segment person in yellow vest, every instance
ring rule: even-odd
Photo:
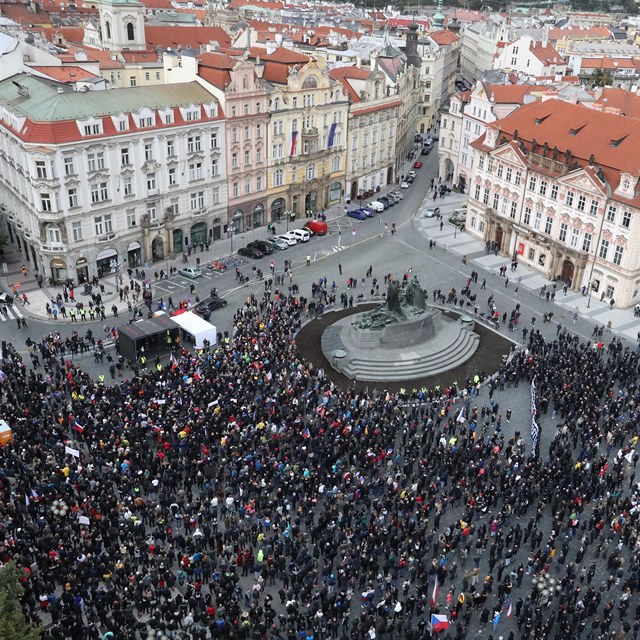
[[[98,382],[103,385],[106,379],[106,378],[104,374],[100,374],[98,377]]]

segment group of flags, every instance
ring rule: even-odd
[[[430,622],[432,630],[437,633],[449,629],[449,622],[448,615],[432,613]],[[493,623],[494,630],[496,629],[501,619],[502,613],[505,610],[507,618],[511,618],[513,612],[512,605],[510,602],[501,610],[499,609],[494,612]],[[435,606],[437,604],[439,589],[438,580],[436,576],[434,583],[431,599],[431,606]]]

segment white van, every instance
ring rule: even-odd
[[[369,203],[365,206],[373,211],[377,213],[383,212],[385,208],[382,202],[374,201]]]
[[[310,232],[305,229],[295,229],[289,231],[289,235],[293,236],[300,242],[308,242],[311,236]]]

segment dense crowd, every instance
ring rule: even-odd
[[[274,290],[258,301],[252,294],[235,315],[232,339],[196,353],[185,349],[174,351],[173,366],[105,384],[95,382],[69,359],[56,339],[36,348],[42,369],[28,368],[8,344],[0,378],[0,415],[14,430],[14,444],[0,449],[0,562],[17,561],[25,589],[24,610],[30,621],[42,621],[50,638],[226,638],[276,640],[420,640],[430,638],[549,638],[636,639],[640,630],[638,437],[640,356],[615,339],[605,346],[583,343],[564,329],[550,342],[533,326],[524,345],[485,386],[472,379],[445,388],[404,390],[396,394],[337,387],[322,370],[298,356],[295,339],[303,317],[300,298]],[[528,420],[517,424],[499,400],[509,387],[527,387],[535,377],[543,443],[539,458],[532,455]],[[449,628],[436,634],[430,615],[445,615]]]

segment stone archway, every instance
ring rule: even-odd
[[[152,261],[154,262],[159,261],[164,259],[164,241],[159,235],[153,239],[151,247],[152,249]]]
[[[352,201],[356,199],[358,195],[358,181],[354,179],[351,184],[350,194],[350,198]]]
[[[573,262],[569,259],[565,259],[562,264],[562,269],[560,277],[561,280],[566,283],[572,283],[575,271],[575,266]]]

